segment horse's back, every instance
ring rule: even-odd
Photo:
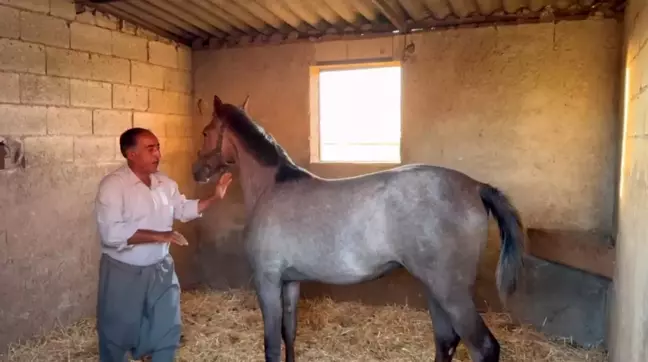
[[[263,265],[262,270],[282,273],[288,268],[304,278],[334,283],[353,283],[381,274],[395,264],[401,264],[409,258],[428,259],[453,253],[465,247],[471,233],[482,234],[487,226],[485,208],[479,205],[479,183],[459,172],[449,169],[423,165],[408,165],[363,176],[332,180],[308,179],[278,184],[275,188],[259,201],[246,226],[246,244],[254,265]]]
[[[280,184],[260,202],[250,220],[250,227],[266,238],[313,240],[323,244],[339,242],[362,244],[369,241],[363,239],[393,239],[403,235],[409,228],[413,232],[431,232],[430,225],[437,223],[451,224],[470,219],[472,214],[483,215],[484,209],[479,196],[479,182],[460,172],[442,167],[418,164],[412,164],[354,177],[335,179],[305,179]],[[387,248],[397,241],[384,241],[372,242],[376,248]]]

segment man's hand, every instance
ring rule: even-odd
[[[183,235],[176,231],[169,231],[171,232],[166,232],[163,234],[162,241],[165,242],[169,242],[177,245],[184,246],[188,245],[188,241],[186,239]]]
[[[201,213],[208,207],[217,199],[223,199],[226,193],[228,187],[232,180],[232,174],[226,171],[219,179],[216,186],[214,194],[208,198],[199,200],[198,205],[198,212]]]
[[[229,185],[232,181],[232,174],[228,172],[225,172],[220,178],[217,183],[217,184],[215,192],[215,196],[219,198],[219,199],[223,199],[226,193],[227,189]]]
[[[132,245],[154,243],[163,243],[167,242],[176,244],[182,246],[189,245],[185,237],[176,231],[172,231],[164,232],[148,230],[143,230],[139,229],[131,238],[128,239],[128,244]]]

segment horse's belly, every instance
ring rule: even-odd
[[[374,265],[369,267],[356,264],[350,265],[341,265],[334,263],[329,267],[308,265],[310,266],[296,266],[287,268],[284,274],[284,279],[298,281],[316,281],[329,284],[353,284],[371,280],[378,278],[401,265],[396,262],[388,262]]]

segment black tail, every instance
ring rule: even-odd
[[[508,296],[514,292],[518,286],[520,273],[524,265],[522,255],[524,247],[524,232],[523,227],[519,213],[511,203],[507,196],[498,189],[487,184],[483,184],[480,189],[480,195],[486,209],[492,213],[498,224],[501,238],[501,248],[500,257],[496,273],[496,281],[500,297],[504,303]]]

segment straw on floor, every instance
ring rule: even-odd
[[[296,351],[298,361],[364,361],[432,361],[434,357],[434,346],[431,322],[427,312],[402,306],[377,307],[345,302],[334,302],[328,299],[306,300],[301,299],[299,307],[299,318]],[[243,361],[263,361],[263,326],[255,295],[245,291],[215,292],[202,291],[184,292],[182,305],[184,326],[183,343],[176,360],[184,362]],[[602,351],[578,349],[565,341],[551,341],[531,328],[513,325],[507,314],[483,314],[487,323],[502,345],[502,361],[532,362],[549,361],[590,361],[601,362],[608,360]],[[57,361],[97,361],[94,320],[86,319],[67,327],[55,330],[41,337],[9,348],[8,361]],[[459,362],[470,362],[469,357],[465,348],[460,344],[455,360]]]

